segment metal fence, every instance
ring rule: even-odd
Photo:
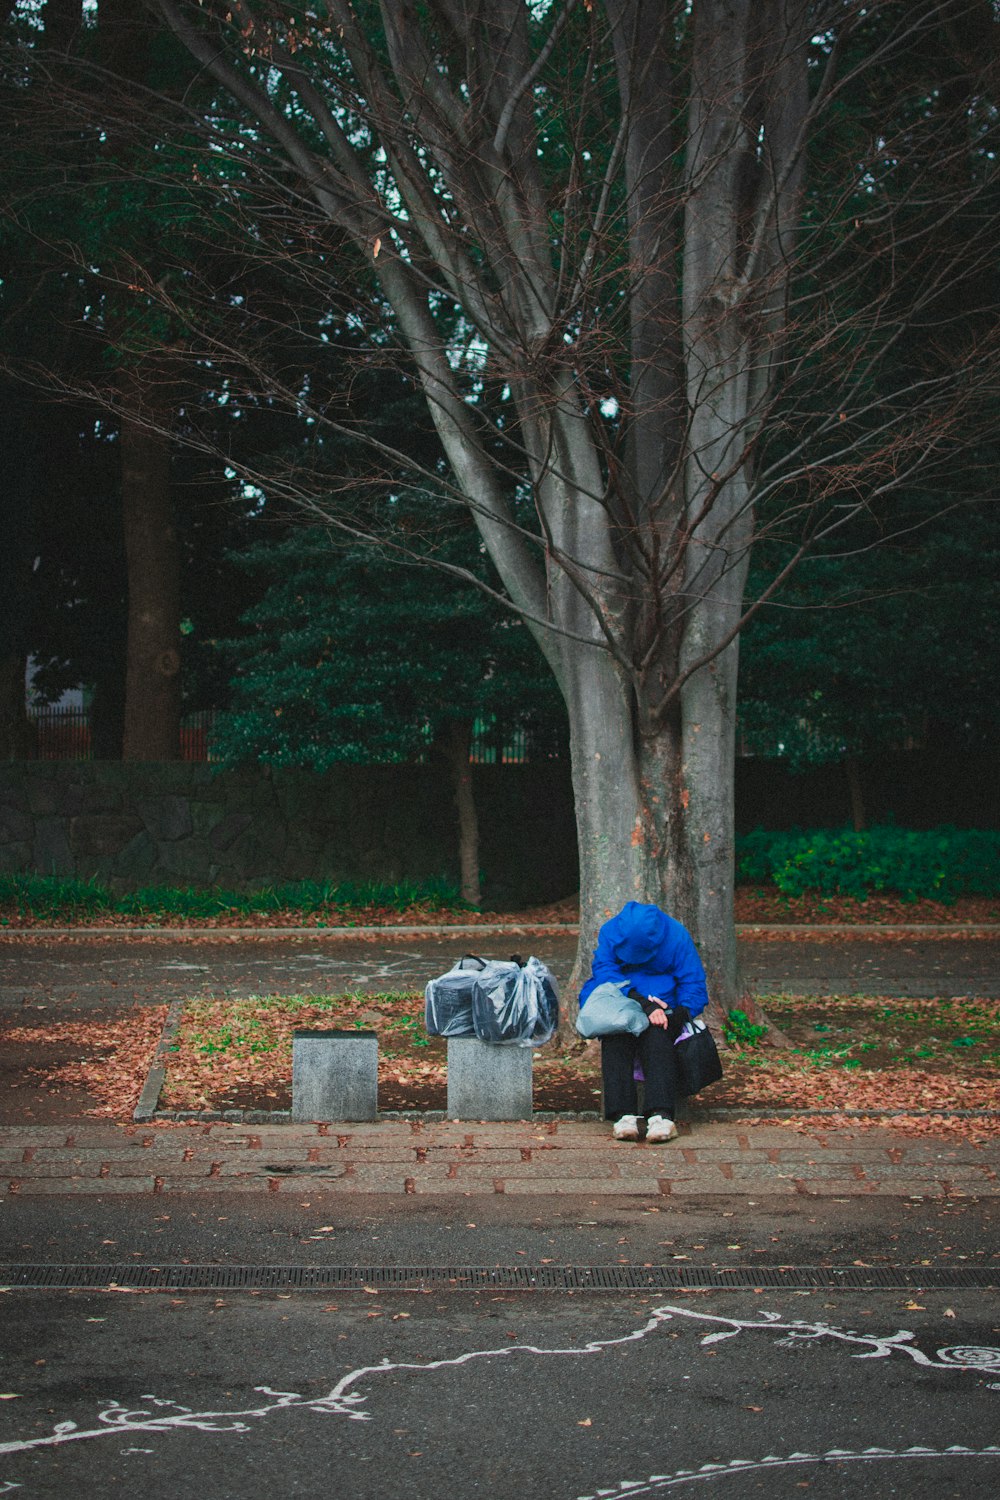
[[[91,709],[84,707],[37,706],[28,710],[28,721],[32,731],[33,759],[87,761],[93,759]],[[182,721],[180,733],[180,758],[185,761],[210,761],[209,742],[215,712],[208,710],[188,714]]]
[[[523,724],[504,724],[491,717],[477,720],[474,726],[470,748],[470,761],[475,764],[522,764],[563,757],[567,752],[561,736],[555,732]],[[46,760],[88,760],[93,758],[91,712],[89,708],[43,707],[30,708],[28,718],[33,730],[34,758]],[[211,760],[211,739],[215,716],[214,710],[201,710],[185,716],[181,726],[181,760],[203,763]]]
[[[492,717],[475,720],[470,743],[470,761],[474,764],[521,764],[565,758],[569,752],[565,736],[555,729],[522,723],[509,724]]]
[[[35,758],[46,760],[88,760],[92,758],[90,717],[89,710],[82,708],[36,708],[28,711],[28,719],[31,730]]]
[[[506,722],[490,716],[475,720],[470,745],[470,762],[484,765],[523,764],[568,758],[568,745],[564,731],[548,726]],[[27,715],[33,731],[34,758],[45,760],[90,760],[92,756],[91,710],[84,707],[33,707]],[[202,710],[184,716],[181,727],[181,760],[204,763],[212,759],[210,746],[216,711]],[[780,758],[789,748],[776,737],[769,744],[758,734],[749,738],[738,728],[736,751],[738,757]],[[835,759],[845,748],[824,740],[825,758]],[[811,731],[811,750],[820,750],[820,736]],[[912,749],[919,744],[913,737],[899,748]]]

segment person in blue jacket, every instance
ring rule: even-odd
[[[636,1068],[638,1062],[645,1084],[646,1141],[665,1142],[676,1136],[677,1072],[673,1044],[687,1020],[703,1011],[708,1001],[705,971],[688,929],[655,905],[631,901],[600,928],[590,977],[580,992],[581,1008],[597,985],[609,982],[621,986],[628,983],[628,993],[640,1003],[651,1024],[637,1037],[627,1033],[601,1037],[605,1117],[614,1122],[613,1133],[617,1140],[638,1140]]]

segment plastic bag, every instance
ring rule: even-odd
[[[529,957],[522,967],[517,961],[491,964],[476,976],[472,994],[472,1005],[475,1034],[480,1040],[497,1045],[540,1046],[550,1039],[557,1029],[559,1017],[557,986],[551,972],[536,957]]]
[[[506,970],[512,966],[508,963],[482,959],[474,955],[466,955],[445,974],[429,982],[425,989],[425,1024],[428,1034],[446,1037],[474,1037],[476,1033],[473,1017],[473,988],[478,975],[492,969]]]
[[[650,1023],[641,1005],[626,994],[623,987],[609,982],[596,986],[580,1009],[576,1023],[576,1030],[581,1036],[589,1038],[622,1033],[640,1034],[647,1029]]]

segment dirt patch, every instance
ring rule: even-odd
[[[68,1084],[63,1072],[81,1061],[80,1045],[68,1040],[42,1046],[36,1038],[29,1041],[12,1042],[8,1032],[0,1031],[0,1125],[39,1124],[63,1124],[95,1112],[101,1102],[86,1086]]]
[[[167,1014],[167,1007],[135,1007],[118,1019],[54,1020],[31,1024],[0,1024],[0,1124],[57,1124],[88,1116],[130,1121],[144,1084]]]
[[[764,1119],[770,1109],[919,1112],[907,1128],[920,1133],[954,1133],[974,1140],[1000,1134],[1000,1002],[962,998],[950,1000],[771,996],[767,1008],[792,1042],[788,1050],[738,1046],[725,1054],[726,1077],[699,1099],[706,1106],[733,1106]],[[382,1110],[444,1110],[446,1103],[446,1042],[423,1031],[423,998],[415,993],[343,996],[276,996],[244,1001],[215,998],[188,1000],[167,1069],[160,1108],[186,1110],[254,1109],[272,1111],[290,1108],[291,1044],[294,1029],[321,1026],[375,1030],[379,1038],[379,1103]],[[137,1007],[118,1017],[0,1026],[0,1123],[59,1123],[88,1115],[130,1121],[166,1017],[166,1007]],[[600,1052],[598,1043],[581,1044],[569,1029],[534,1056],[535,1109],[574,1113],[596,1110],[600,1103]],[[997,1110],[997,1120],[934,1120],[932,1111]]]
[[[706,1094],[704,1103],[760,1110],[775,1107],[858,1109],[1000,1109],[1000,1002],[960,1000],[914,1001],[773,997],[768,1009],[792,1042],[788,1050],[735,1046],[726,1057],[726,1078]],[[321,1026],[375,1030],[379,1038],[379,1102],[383,1109],[444,1109],[446,1100],[446,1042],[423,1032],[423,1000],[418,994],[350,997],[273,997],[251,1001],[201,1000],[188,1002],[168,1067],[160,1107],[174,1109],[290,1108],[291,1038],[295,1029]],[[567,1032],[536,1052],[534,1062],[534,1101],[537,1109],[578,1112],[600,1107],[600,1044],[582,1044]]]
[[[309,997],[283,996],[248,1001],[192,1000],[186,1004],[178,1036],[168,1055],[166,1077],[159,1104],[163,1109],[290,1109],[292,1035],[295,1030],[321,1027],[377,1031],[379,1042],[379,1108],[390,1110],[444,1110],[447,1090],[447,1041],[425,1034],[423,997],[416,994]],[[535,1053],[533,1092],[535,1109],[573,1112],[593,1110],[600,1104],[600,1063],[598,1046],[562,1048],[555,1040]]]

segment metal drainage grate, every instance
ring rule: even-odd
[[[988,1289],[1000,1287],[1000,1268],[758,1266],[750,1268],[591,1266],[375,1266],[312,1266],[194,1265],[138,1266],[131,1264],[66,1265],[16,1264],[0,1268],[0,1283],[7,1288],[206,1290],[251,1290],[354,1291],[375,1290],[646,1291],[694,1289],[771,1289],[935,1290]]]

